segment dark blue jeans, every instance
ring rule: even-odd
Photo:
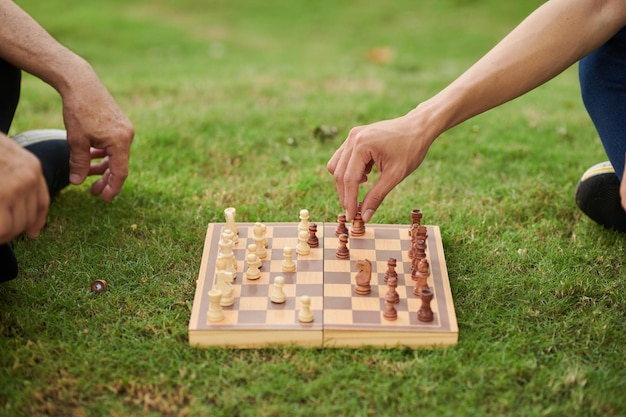
[[[621,181],[623,176],[626,147],[626,27],[618,32],[612,39],[580,61],[579,66],[579,76],[583,101],[599,135],[609,159]]]

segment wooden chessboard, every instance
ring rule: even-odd
[[[260,280],[246,280],[246,247],[253,242],[252,223],[238,224],[239,241],[233,249],[237,262],[237,278],[233,284],[235,305],[223,308],[225,320],[215,323],[207,321],[209,305],[208,293],[215,283],[218,243],[225,224],[208,224],[208,228],[189,326],[189,341],[192,346],[206,347],[213,346],[244,348],[253,348],[271,345],[298,345],[308,347],[359,347],[364,346],[391,347],[401,346],[416,347],[454,345],[458,339],[458,326],[445,261],[440,232],[438,226],[427,226],[428,235],[426,255],[432,270],[427,282],[435,294],[431,304],[435,316],[432,322],[421,322],[416,317],[422,301],[413,292],[414,282],[411,278],[411,264],[408,254],[410,245],[408,225],[386,225],[366,224],[366,235],[349,238],[350,259],[337,259],[338,240],[335,234],[336,223],[318,223],[319,248],[311,248],[309,256],[296,255],[295,248],[298,242],[298,223],[267,223],[268,256],[263,261]],[[390,322],[382,317],[387,289],[384,279],[389,257],[397,258],[399,304],[394,305],[398,312],[398,319]],[[371,294],[358,296],[354,291],[357,270],[355,264],[358,259],[369,259],[372,265]],[[287,301],[281,305],[269,301],[275,276],[284,276]],[[310,323],[299,323],[300,298],[303,294],[310,297],[314,320]],[[297,269],[292,273],[282,272],[283,250],[286,246],[293,248]]]

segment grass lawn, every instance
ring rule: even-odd
[[[133,146],[130,175],[123,193],[110,205],[88,195],[89,184],[64,190],[51,207],[48,225],[39,239],[15,242],[22,276],[0,287],[0,416],[312,416],[429,415],[626,416],[626,237],[599,227],[579,213],[573,199],[576,182],[586,168],[607,158],[580,101],[575,67],[530,94],[454,128],[436,140],[421,168],[391,193],[373,220],[378,223],[408,223],[411,208],[422,208],[427,224],[440,225],[460,329],[458,345],[444,349],[329,349],[271,348],[255,350],[197,349],[188,347],[187,329],[207,222],[223,222],[223,208],[237,206],[238,221],[298,221],[298,210],[306,207],[317,221],[333,221],[341,209],[325,164],[353,126],[402,115],[459,75],[542,1],[456,0],[341,1],[69,0],[19,0],[57,39],[89,60],[135,124],[137,134]],[[50,87],[26,74],[21,103],[11,132],[62,126],[60,99]],[[89,292],[89,285],[96,278],[107,279],[110,288],[100,295]],[[337,128],[337,136],[325,139],[312,133],[321,125]]]

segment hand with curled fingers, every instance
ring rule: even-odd
[[[391,190],[419,167],[436,136],[427,134],[415,112],[411,112],[404,116],[353,128],[344,142],[328,162],[327,168],[334,177],[339,198],[349,220],[356,214],[359,185],[367,182],[368,176],[375,166],[380,172],[380,177],[365,196],[360,208],[364,222],[368,222]]]

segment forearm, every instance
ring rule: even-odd
[[[427,118],[433,129],[432,140],[444,131],[472,117],[524,94],[554,77],[608,40],[620,29],[626,25],[626,0],[551,0],[540,7],[481,59],[440,93],[418,106],[415,113]]]
[[[96,77],[88,63],[83,59],[55,40],[51,35],[26,13],[10,0],[0,0],[0,56],[17,67],[41,79],[53,87],[63,96],[71,87],[73,83],[84,81],[89,83],[92,77]]]

